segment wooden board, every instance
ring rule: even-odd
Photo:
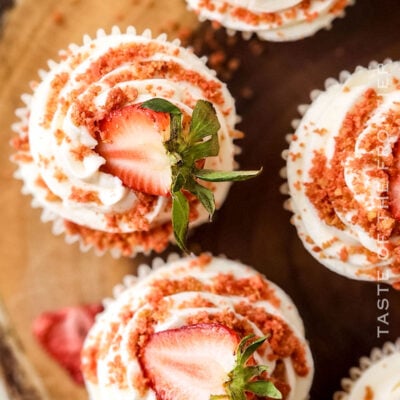
[[[211,53],[218,59],[219,50],[226,47],[229,59],[239,66],[228,83],[244,121],[239,125],[247,134],[241,145],[244,151],[239,160],[243,168],[255,168],[263,164],[265,173],[256,181],[235,184],[225,204],[213,222],[197,229],[191,240],[198,248],[239,259],[257,268],[282,287],[293,297],[303,317],[316,363],[316,375],[311,398],[317,400],[329,398],[339,387],[340,380],[355,363],[373,347],[400,336],[400,293],[391,290],[385,294],[390,303],[389,334],[377,338],[377,327],[382,325],[377,319],[382,313],[377,306],[377,285],[348,280],[328,271],[306,253],[289,221],[290,216],[282,207],[283,197],[279,192],[280,183],[279,170],[284,164],[279,155],[286,145],[284,137],[290,130],[291,119],[297,118],[297,105],[309,101],[308,93],[313,89],[322,87],[326,77],[336,77],[344,69],[351,70],[374,59],[395,58],[400,55],[400,31],[398,27],[399,0],[360,0],[348,11],[346,19],[336,21],[332,30],[320,32],[312,38],[293,43],[266,43],[228,39],[222,30],[206,45],[203,39],[213,37],[209,24],[203,24],[195,34],[195,51]],[[15,121],[14,109],[21,105],[20,94],[28,90],[28,82],[37,77],[37,68],[46,68],[46,59],[57,57],[57,50],[72,42],[79,42],[83,33],[94,34],[99,27],[109,30],[112,25],[136,25],[139,30],[149,27],[158,32],[171,30],[175,22],[194,28],[197,24],[194,15],[186,11],[184,0],[102,0],[52,0],[28,1],[21,1],[9,15],[0,44],[0,186],[0,216],[2,231],[0,242],[0,291],[31,359],[44,379],[52,398],[56,400],[86,399],[84,390],[76,387],[62,370],[38,347],[30,333],[31,320],[42,311],[83,302],[95,302],[111,294],[111,288],[125,273],[134,271],[137,264],[151,259],[144,256],[134,260],[114,260],[108,256],[98,258],[92,253],[82,254],[75,245],[67,245],[62,238],[52,236],[49,225],[39,222],[40,211],[30,208],[30,199],[20,195],[21,184],[12,178],[14,167],[8,160],[11,150],[7,144],[11,136],[10,124]],[[220,75],[228,78],[226,71]]]

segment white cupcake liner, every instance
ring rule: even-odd
[[[237,34],[241,35],[242,38],[247,41],[255,37],[256,37],[260,40],[268,42],[285,42],[296,41],[300,40],[305,39],[314,35],[321,30],[331,30],[334,22],[337,19],[343,19],[346,15],[346,11],[347,7],[355,5],[356,0],[350,0],[344,9],[338,14],[326,25],[316,29],[313,33],[305,35],[301,37],[289,39],[276,39],[268,38],[264,37],[266,32],[268,32],[271,30],[265,29],[251,29],[245,30],[235,29],[231,27],[226,26],[218,20],[214,20],[202,14],[188,3],[187,4],[187,10],[191,12],[196,12],[198,19],[201,23],[208,21],[217,23],[223,28],[224,28],[228,36],[234,36]],[[276,29],[272,29],[272,31]]]
[[[78,234],[73,234],[69,233],[64,224],[65,219],[49,209],[46,205],[37,200],[34,192],[40,189],[32,190],[26,183],[23,178],[20,170],[21,166],[18,161],[13,160],[11,155],[11,161],[17,165],[18,167],[14,174],[15,178],[22,181],[23,185],[20,192],[24,195],[29,195],[33,196],[31,203],[32,208],[42,208],[41,221],[52,223],[52,233],[57,236],[64,235],[65,242],[69,244],[78,243],[80,251],[85,252],[94,249],[96,255],[101,256],[109,252],[113,258],[128,257],[132,258],[139,254],[149,255],[153,250],[151,248],[146,250],[140,245],[135,246],[129,255],[123,254],[122,250],[116,247],[100,249],[93,244],[88,243]],[[32,94],[25,93],[20,96],[25,106],[16,109],[15,113],[19,120],[12,125],[12,130],[21,137],[25,137],[28,124],[31,103],[33,98]],[[129,26],[124,32],[117,26],[113,26],[109,35],[104,29],[98,29],[94,38],[84,34],[82,41],[83,45],[90,43],[93,40],[106,36],[118,35],[125,33],[133,35],[137,34],[136,30],[133,26]],[[167,42],[169,37],[164,33],[154,37],[150,29],[145,29],[140,36],[150,39],[154,39],[161,42]],[[38,75],[42,81],[58,63],[50,58],[47,62],[48,70],[38,69]],[[237,144],[233,144],[234,152],[235,156],[241,154],[241,148]],[[176,46],[181,46],[181,40],[177,38],[168,42]],[[67,47],[71,50],[77,49],[80,45],[73,43]],[[206,56],[198,57],[205,66],[208,60]],[[213,76],[217,75],[216,71],[207,66],[207,68]],[[242,119],[238,116],[235,116],[234,124],[239,123]],[[169,238],[169,243],[175,243],[172,232]],[[234,169],[238,168],[239,164],[234,159]],[[36,82],[32,82],[31,87],[33,92]],[[64,50],[59,50],[59,55],[63,56]],[[193,222],[192,227],[197,225]]]
[[[380,348],[373,348],[368,358],[367,356],[359,358],[359,365],[356,367],[352,367],[349,371],[349,377],[342,379],[341,384],[343,390],[336,392],[333,397],[333,400],[346,400],[351,392],[354,385],[358,380],[368,369],[372,367],[379,362],[387,357],[400,352],[400,337],[394,342],[387,342]]]

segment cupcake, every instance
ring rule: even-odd
[[[398,107],[400,95],[400,63],[388,61],[384,64],[372,63],[369,68],[358,67],[354,73],[342,72],[339,81],[327,79],[325,92],[312,92],[312,105],[299,107],[303,115],[301,121],[296,121],[297,128],[294,135],[289,137],[290,145],[289,150],[283,153],[288,162],[286,172],[290,197],[286,205],[294,213],[292,220],[305,247],[316,259],[331,270],[350,278],[355,279],[389,283],[400,289],[400,238],[399,234],[400,208],[400,159]]]
[[[139,278],[128,277],[122,285],[116,288],[115,299],[106,301],[106,310],[98,316],[86,339],[82,353],[82,368],[87,389],[92,400],[133,398],[138,399],[195,399],[226,398],[238,389],[243,400],[243,384],[251,384],[244,389],[261,397],[303,400],[307,398],[313,377],[313,362],[309,348],[304,336],[303,324],[295,306],[287,295],[279,288],[253,269],[240,263],[221,258],[214,258],[207,254],[203,254],[198,257],[174,258],[164,264],[157,258],[152,270],[146,266],[139,267]],[[247,373],[245,381],[237,382],[237,375],[243,377],[242,371]],[[254,389],[264,387],[264,395]]]
[[[115,256],[133,256],[136,252],[163,251],[174,236],[183,249],[188,222],[193,226],[206,222],[215,209],[220,207],[226,197],[230,182],[215,184],[208,181],[238,180],[244,178],[238,171],[233,172],[235,147],[232,140],[242,135],[234,128],[237,118],[233,99],[226,87],[205,64],[205,60],[197,57],[189,50],[180,47],[179,41],[167,42],[165,34],[153,39],[149,30],[138,36],[132,27],[125,33],[114,27],[110,36],[100,29],[95,39],[85,36],[83,46],[72,45],[65,51],[60,52],[60,62],[49,61],[49,72],[40,71],[41,81],[32,83],[33,94],[21,96],[27,106],[17,111],[20,121],[13,126],[18,135],[12,142],[16,150],[13,159],[18,165],[17,177],[24,182],[23,192],[33,195],[33,205],[43,208],[42,220],[53,221],[54,233],[65,233],[69,242],[80,240],[82,250],[94,247],[100,254],[109,249]]]
[[[230,0],[226,1],[218,0],[187,0],[189,7],[198,13],[200,19],[214,21],[226,27],[229,34],[240,30],[246,39],[256,33],[260,39],[272,41],[292,41],[301,39],[312,35],[322,28],[330,28],[333,20],[337,17],[343,16],[345,7],[354,4],[354,0],[253,0]]]
[[[365,357],[361,358],[359,367],[350,369],[350,377],[342,380],[343,391],[335,393],[334,400],[396,400],[400,398],[400,339],[394,344],[389,342],[384,345],[382,349],[375,348],[371,353],[370,357]]]

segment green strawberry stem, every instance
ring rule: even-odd
[[[248,335],[240,341],[236,354],[236,360],[235,365],[228,375],[228,379],[224,384],[226,394],[222,395],[211,395],[209,400],[219,400],[223,399],[232,400],[247,400],[246,392],[254,394],[260,397],[268,397],[274,399],[282,399],[282,395],[272,382],[260,379],[260,376],[267,370],[267,366],[261,365],[246,366],[248,360],[261,345],[267,340],[266,336],[260,338],[248,344],[255,335]]]
[[[190,209],[188,200],[184,192],[189,192],[197,198],[209,214],[211,220],[215,210],[215,199],[212,191],[199,183],[198,179],[211,182],[240,181],[252,178],[260,174],[262,169],[254,171],[218,171],[196,168],[196,161],[219,155],[219,144],[218,133],[220,126],[214,107],[210,102],[203,100],[197,101],[192,114],[189,132],[184,132],[182,125],[182,113],[180,109],[165,99],[155,98],[143,103],[142,107],[158,112],[169,113],[171,121],[170,132],[170,137],[164,144],[171,161],[172,181],[171,187],[172,205],[172,222],[175,239],[178,245],[183,251],[187,252],[186,243]]]

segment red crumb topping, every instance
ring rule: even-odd
[[[136,89],[132,89],[124,91],[120,88],[117,87],[110,90],[104,106],[100,107],[95,104],[95,99],[101,91],[101,87],[96,85],[92,85],[85,95],[75,101],[74,104],[72,114],[72,121],[77,126],[85,126],[93,137],[96,137],[99,130],[98,126],[100,121],[111,111],[122,107],[129,102],[135,100],[138,93]]]
[[[66,134],[61,129],[57,129],[54,134],[56,141],[57,145],[60,145],[65,138],[66,138]]]
[[[282,400],[286,400],[289,395],[291,390],[290,384],[286,383],[287,378],[287,374],[286,367],[283,361],[281,360],[277,360],[276,363],[275,368],[272,375],[271,375],[270,379],[275,385],[282,395]]]
[[[30,152],[29,139],[27,135],[21,136],[20,134],[19,136],[13,137],[11,140],[11,144],[14,148],[15,150],[25,152]]]
[[[52,202],[61,201],[60,197],[59,197],[50,190],[46,183],[41,176],[38,176],[36,180],[35,179],[35,184],[39,187],[45,190],[46,190],[46,195],[45,199],[50,202]]]
[[[12,138],[10,142],[11,146],[13,146],[16,151],[16,153],[12,155],[12,160],[15,162],[29,163],[33,161],[33,159],[30,153],[29,138],[27,134],[19,135]],[[26,126],[20,129],[24,132],[28,130]]]
[[[293,365],[296,372],[299,376],[305,376],[310,372],[306,357],[305,347],[295,335],[288,325],[278,317],[268,313],[262,307],[256,307],[246,302],[241,302],[235,307],[235,311],[244,316],[257,325],[261,329],[264,334],[270,334],[270,337],[268,341],[273,351],[272,360],[289,357],[292,359]]]
[[[92,154],[96,154],[91,150],[91,148],[84,145],[81,145],[77,147],[70,150],[75,159],[79,161],[83,161],[85,157],[86,157]]]
[[[335,3],[334,3],[330,9],[330,12],[334,14],[340,14],[346,6],[348,2],[348,0],[339,0]]]
[[[55,179],[59,182],[62,182],[67,180],[68,179],[66,175],[64,174],[60,168],[56,167],[55,170],[54,175],[53,175]]]
[[[347,261],[349,256],[347,248],[344,246],[343,246],[340,251],[339,256],[341,260],[341,261],[345,262]]]
[[[151,42],[147,44],[142,43],[138,44],[124,44],[116,48],[111,49],[92,64],[89,70],[77,77],[77,79],[82,81],[89,85],[97,81],[107,74],[123,64],[129,62],[134,62],[137,68],[136,75],[129,74],[129,79],[167,78],[178,82],[185,81],[189,82],[202,89],[203,95],[211,101],[218,104],[223,104],[223,96],[221,91],[222,87],[220,83],[214,80],[208,80],[203,77],[197,72],[187,70],[180,65],[171,61],[148,61],[148,58],[156,52],[171,52],[168,48],[158,43]],[[179,49],[174,49],[171,55],[178,55]],[[80,93],[73,93],[74,98]],[[115,79],[112,75],[109,79]],[[123,75],[128,74],[125,71]]]
[[[329,131],[325,128],[315,128],[313,131],[313,132],[318,134],[322,136],[328,132]]]
[[[206,253],[202,253],[197,257],[190,261],[189,265],[191,268],[200,267],[205,267],[212,261],[212,257],[210,254]]]
[[[259,275],[253,276],[249,278],[237,278],[232,274],[226,274],[220,273],[213,279],[213,283],[208,285],[191,276],[186,277],[178,280],[168,279],[155,280],[152,285],[156,290],[157,295],[167,296],[182,292],[191,291],[206,291],[220,295],[228,295],[233,296],[238,295],[246,297],[251,301],[267,300],[276,307],[279,307],[280,301],[276,295],[274,289],[269,286],[268,282]]]
[[[51,87],[46,108],[45,118],[44,119],[43,124],[45,128],[49,128],[55,112],[57,109],[59,101],[61,91],[67,82],[69,78],[69,74],[66,72],[62,72],[54,77],[51,83]]]
[[[133,222],[135,230],[147,231],[150,229],[150,225],[146,217],[146,216],[155,206],[157,202],[157,196],[148,195],[143,193],[136,193],[137,198],[137,202],[133,208],[127,212],[123,213],[111,213],[106,216],[107,224],[110,229],[118,229],[119,223],[129,223],[131,226]]]
[[[365,393],[364,398],[363,400],[373,400],[374,398],[374,393],[371,387],[369,386],[368,385],[365,389]]]
[[[108,373],[109,383],[111,384],[115,384],[121,389],[127,389],[128,387],[126,380],[126,368],[122,360],[120,355],[116,355],[113,360],[108,362]]]
[[[86,380],[96,384],[98,383],[97,370],[97,361],[99,357],[100,344],[100,340],[95,340],[97,341],[89,346],[84,346],[81,357],[83,361],[81,366],[82,372]]]
[[[363,207],[355,200],[345,181],[343,169],[344,163],[348,156],[354,153],[355,144],[358,137],[372,113],[380,103],[381,99],[373,89],[368,89],[362,98],[345,117],[343,124],[338,135],[335,139],[335,151],[329,166],[326,158],[322,151],[315,152],[312,167],[309,174],[313,181],[304,183],[307,196],[318,212],[321,219],[330,226],[334,226],[339,229],[343,229],[344,225],[336,214],[355,210],[357,213],[354,219],[354,223],[362,226],[371,236],[376,237],[378,236],[388,238],[391,233],[391,229],[382,230],[376,218],[372,221],[369,218]],[[357,167],[361,169],[363,164]],[[383,213],[388,211],[382,210]]]
[[[74,186],[71,188],[71,192],[69,196],[69,199],[77,202],[84,203],[91,203],[102,204],[100,198],[99,200],[98,192],[94,191],[88,191]]]
[[[93,136],[98,129],[98,122],[103,119],[107,112],[101,108],[97,107],[94,103],[95,98],[101,91],[101,87],[96,85],[92,85],[87,91],[87,93],[79,98],[78,99],[77,94],[73,93],[76,97],[73,106],[71,116],[72,122],[77,126],[85,126]]]
[[[31,155],[27,153],[23,152],[18,152],[12,156],[12,160],[16,162],[29,163],[33,161],[33,159]]]
[[[373,267],[371,268],[365,268],[357,270],[356,273],[357,276],[368,276],[377,281],[380,279],[381,275],[381,269],[378,267]]]
[[[196,308],[212,308],[216,306],[214,303],[204,298],[199,294],[199,295],[192,299],[181,302],[178,307],[179,309]]]
[[[255,275],[248,278],[237,278],[232,274],[220,274],[215,277],[213,284],[215,285],[210,289],[214,293],[226,295],[239,295],[247,297],[251,301],[267,300],[276,307],[280,307],[280,299],[276,296],[275,291],[261,275]]]
[[[157,227],[152,228],[147,231],[142,231],[126,233],[112,233],[99,231],[82,226],[79,225],[65,219],[64,223],[67,233],[71,235],[79,235],[82,239],[84,244],[89,244],[102,251],[113,249],[117,249],[120,250],[123,256],[131,256],[135,251],[138,246],[143,247],[144,251],[153,250],[159,253],[163,251],[167,247],[172,231],[171,223],[167,223]]]

